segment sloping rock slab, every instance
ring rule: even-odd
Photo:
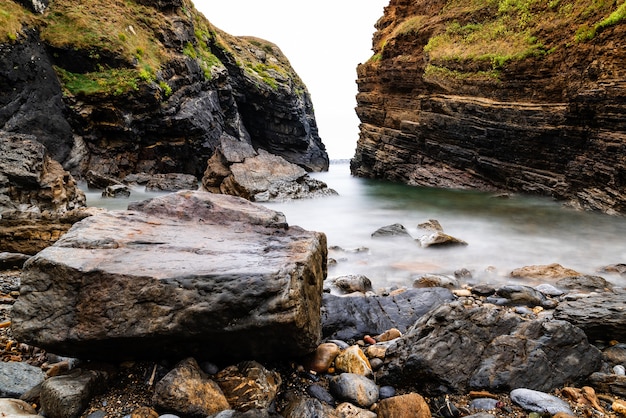
[[[283,215],[240,198],[203,192],[186,191],[163,196],[131,206],[131,210],[105,213],[83,220],[54,245],[37,254],[25,265],[20,297],[13,309],[12,328],[16,339],[57,353],[80,358],[116,358],[196,355],[200,358],[264,359],[303,354],[314,350],[320,337],[320,311],[322,283],[326,274],[326,239],[324,234],[288,226]]]
[[[547,391],[581,381],[601,367],[601,352],[589,343],[583,331],[565,321],[542,319],[526,320],[506,309],[490,306],[468,309],[458,301],[434,310],[423,317],[402,337],[387,349],[385,363],[378,373],[377,378],[378,384],[413,387],[419,391],[431,395],[446,393],[466,393],[471,390],[485,389],[497,392],[504,392],[523,387],[535,390]]]
[[[590,340],[594,340],[598,339],[607,341],[611,340],[626,341],[626,293],[621,293],[615,294],[608,292],[607,292],[571,301],[560,302],[554,312],[554,317],[557,319],[565,320],[581,328],[587,335]]]
[[[331,339],[350,340],[363,338],[367,334],[376,335],[395,327],[403,333],[409,328],[422,316],[428,312],[456,298],[448,289],[440,288],[425,288],[423,289],[411,289],[393,296],[345,297],[325,294],[323,298],[322,316],[323,330],[323,337]]]

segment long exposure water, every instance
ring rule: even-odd
[[[472,272],[472,282],[486,282],[494,284],[521,282],[509,278],[510,271],[523,266],[557,263],[585,274],[600,275],[618,286],[626,286],[626,280],[617,275],[597,272],[604,266],[626,262],[626,218],[578,211],[564,207],[551,199],[527,196],[495,197],[491,194],[472,191],[459,191],[407,186],[388,182],[350,177],[348,163],[331,164],[329,172],[312,174],[338,192],[339,196],[264,204],[285,214],[290,225],[298,225],[306,229],[324,232],[328,237],[329,256],[339,262],[329,268],[329,277],[351,274],[365,274],[376,288],[394,286],[411,286],[414,279],[425,273],[453,274],[455,270],[466,268]],[[375,239],[370,236],[377,228],[394,223],[402,223],[414,238],[428,233],[416,226],[430,219],[438,219],[446,233],[466,241],[469,245],[463,247],[439,248],[423,248],[411,240],[397,239]],[[102,199],[99,192],[87,191],[88,205],[125,210],[129,199]],[[135,190],[131,196],[131,200],[140,200],[154,195]]]

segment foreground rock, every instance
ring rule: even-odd
[[[485,389],[498,392],[523,387],[536,390],[549,391],[568,383],[583,380],[601,366],[601,355],[598,349],[590,345],[582,330],[564,321],[554,321],[538,319],[526,321],[514,313],[504,309],[487,306],[467,309],[460,302],[444,305],[421,318],[398,342],[387,349],[384,367],[378,372],[378,381],[383,384],[415,387],[428,394],[455,393],[465,393],[475,389]]]
[[[565,320],[581,328],[587,335],[590,340],[595,340],[597,339],[607,341],[613,340],[626,341],[626,317],[625,313],[626,305],[626,293],[612,294],[614,293],[605,292],[576,300],[563,302],[557,306],[554,313],[554,317],[558,319]]]
[[[13,309],[13,332],[17,339],[56,353],[85,358],[153,357],[200,354],[202,359],[217,355],[223,358],[260,359],[302,355],[314,350],[320,336],[320,311],[322,284],[326,274],[326,240],[323,234],[288,226],[283,215],[238,198],[201,192],[179,192],[132,205],[131,211],[106,213],[83,220],[57,243],[36,255],[25,266],[20,297]]]
[[[74,222],[87,216],[90,211],[83,211],[85,204],[85,197],[78,187],[73,177],[51,158],[43,145],[38,142],[36,137],[29,135],[22,135],[0,131],[0,252],[7,252],[33,254],[50,245],[69,229]]]

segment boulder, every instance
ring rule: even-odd
[[[169,191],[171,192],[183,190],[198,190],[198,179],[194,176],[189,174],[173,173],[166,174],[154,174],[146,184],[146,191]]]
[[[572,269],[566,268],[559,264],[554,263],[547,265],[534,265],[522,267],[511,271],[510,276],[511,278],[525,279],[557,280],[569,277],[580,276],[582,274]]]
[[[322,316],[323,336],[328,339],[351,340],[359,339],[366,335],[378,335],[394,327],[403,332],[410,327],[422,316],[431,310],[455,299],[454,295],[447,289],[441,288],[426,288],[424,289],[410,289],[392,296],[344,297],[327,294],[323,295],[322,310]]]
[[[611,340],[626,341],[626,317],[625,313],[626,301],[626,293],[620,293],[616,294],[605,292],[604,293],[590,296],[576,300],[560,302],[554,312],[555,319],[565,320],[575,325],[583,330],[591,341],[597,339],[607,341]]]
[[[262,202],[334,195],[338,194],[333,190],[328,188],[326,184],[318,180],[311,178],[303,168],[288,161],[281,157],[260,149],[252,155],[250,150],[243,144],[237,148],[230,146],[231,151],[223,154],[216,153],[211,159],[203,178],[202,183],[205,190],[243,197],[248,200]]]
[[[82,369],[77,369],[67,375],[52,377],[43,382],[41,389],[40,400],[43,411],[45,411],[45,416],[51,418],[77,418],[84,412],[93,396],[104,391],[109,376],[107,372],[103,371]]]
[[[75,179],[49,156],[45,148],[34,136],[17,134],[0,131],[0,251],[29,254],[33,254],[50,245],[69,229],[74,222],[90,214],[85,210],[85,194],[78,188]]]
[[[36,255],[25,265],[20,297],[12,309],[12,329],[16,339],[57,353],[80,358],[159,357],[201,354],[203,358],[218,356],[222,359],[265,359],[304,355],[314,350],[319,341],[321,328],[320,315],[322,284],[326,274],[326,236],[288,225],[282,214],[236,197],[187,190],[129,205],[130,210],[103,213],[81,221],[57,243]]]
[[[440,307],[421,318],[406,334],[387,349],[385,363],[377,373],[378,383],[416,388],[422,393],[433,395],[445,393],[465,393],[471,390],[486,389],[497,393],[521,387],[537,390],[549,391],[566,383],[582,380],[601,367],[601,352],[589,344],[582,330],[564,321],[541,319],[526,321],[508,310],[492,306],[485,306],[469,309],[458,301]]]

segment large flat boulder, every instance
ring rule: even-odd
[[[231,359],[267,359],[305,354],[315,349],[321,334],[320,307],[327,255],[325,235],[288,225],[282,214],[237,197],[200,192],[187,191],[163,196],[129,206],[134,210],[103,213],[81,221],[53,246],[42,251],[25,264],[20,297],[13,308],[12,329],[16,339],[61,354],[84,358],[141,358],[192,355],[198,358]]]

